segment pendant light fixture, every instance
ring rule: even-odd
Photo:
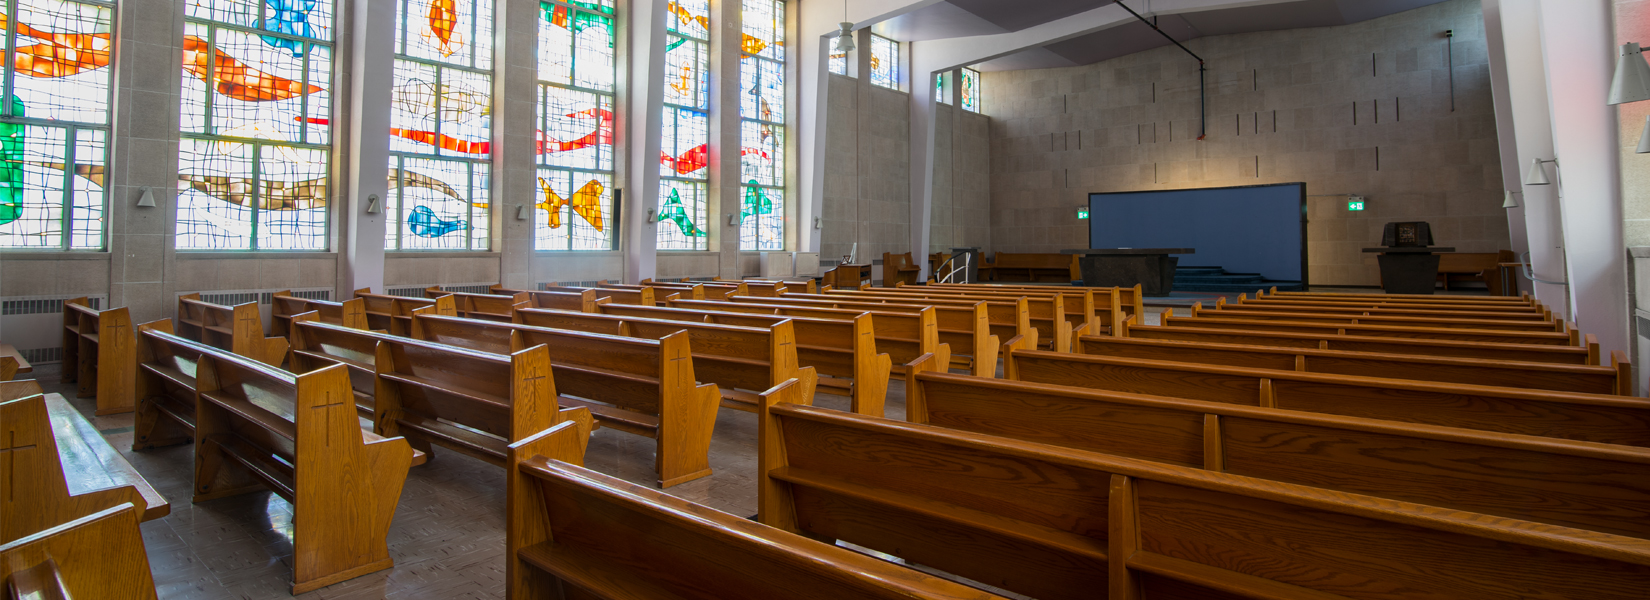
[[[853,38],[853,23],[846,20],[847,18],[847,0],[844,0],[844,22],[840,22],[840,30],[833,50],[839,53],[845,53],[854,51],[856,47]]]

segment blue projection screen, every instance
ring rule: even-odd
[[[1178,255],[1182,266],[1219,266],[1232,273],[1258,273],[1269,279],[1307,282],[1305,183],[1219,188],[1090,194],[1090,249],[1194,247],[1195,255]]]

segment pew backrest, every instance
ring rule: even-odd
[[[136,329],[125,306],[101,311],[90,308],[88,298],[82,297],[66,301],[63,306],[63,339],[62,381],[77,382],[77,397],[96,397],[98,416],[134,411],[137,400],[132,391],[135,378]]]
[[[1601,363],[1600,348],[1594,335],[1587,334],[1581,346],[1564,346],[1349,335],[1334,333],[1309,333],[1232,329],[1208,329],[1196,327],[1138,325],[1132,316],[1125,324],[1123,337],[1146,339],[1209,342],[1297,348],[1308,348],[1504,360],[1519,362],[1538,362],[1597,365]]]
[[[140,509],[128,502],[32,533],[28,536],[0,545],[0,588],[11,598],[33,600],[75,599],[80,600],[154,600],[157,595],[139,523]]]
[[[1382,324],[1305,322],[1301,321],[1207,317],[1175,317],[1166,312],[1160,316],[1160,325],[1220,329],[1235,329],[1307,333],[1325,335],[1355,335],[1362,336],[1452,340],[1478,342],[1581,346],[1582,338],[1580,332],[1570,325],[1566,325],[1564,331],[1515,331],[1491,329],[1441,327],[1421,327],[1410,325],[1386,325]]]
[[[365,301],[359,298],[354,298],[341,302],[335,302],[294,297],[290,291],[283,291],[273,294],[271,304],[271,335],[281,337],[289,336],[291,317],[305,312],[316,311],[320,320],[356,329],[368,329],[365,308]]]
[[[455,307],[455,314],[460,317],[506,321],[510,320],[515,310],[531,306],[530,295],[526,292],[514,292],[507,294],[480,294],[444,291],[438,285],[425,289],[425,297],[433,299],[448,295],[453,296]]]
[[[449,295],[438,298],[429,298],[375,294],[371,293],[369,287],[355,291],[355,297],[363,300],[370,328],[374,330],[385,331],[394,335],[407,336],[410,328],[411,316],[414,310],[430,307],[437,314],[452,316],[457,314],[455,300]]]
[[[287,341],[280,337],[265,337],[260,311],[254,301],[228,307],[203,301],[197,292],[178,297],[176,327],[177,335],[275,366],[281,365],[287,355]]]

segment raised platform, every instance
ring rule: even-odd
[[[1176,268],[1173,291],[1180,292],[1251,293],[1276,286],[1279,291],[1303,291],[1307,288],[1299,281],[1268,280],[1259,274],[1247,273],[1229,273],[1220,267],[1185,266]]]

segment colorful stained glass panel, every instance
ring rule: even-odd
[[[961,104],[964,109],[973,112],[981,112],[981,93],[980,74],[974,69],[962,69],[961,86]]]
[[[492,0],[398,0],[397,20],[399,26],[396,31],[395,48],[398,56],[481,70],[490,70],[492,66],[493,4]]]
[[[539,250],[613,250],[614,231],[618,226],[614,212],[612,175],[608,173],[594,173],[542,168],[538,170],[537,195],[534,212],[535,248]]]
[[[873,85],[893,89],[900,89],[902,76],[901,67],[900,44],[891,39],[876,35],[871,35],[871,80]]]
[[[612,4],[576,0],[558,1],[543,0],[540,5],[539,50],[540,75],[536,151],[539,166],[534,211],[535,250],[613,250],[616,246],[618,224],[613,194],[615,57],[613,47],[615,16]]]
[[[837,53],[828,55],[828,69],[830,73],[841,75],[849,75],[848,68],[849,61],[848,58],[848,53]]]

